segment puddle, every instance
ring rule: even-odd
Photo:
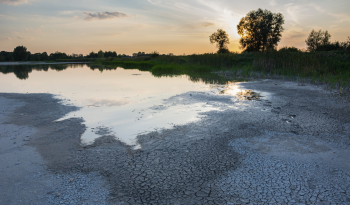
[[[239,98],[239,100],[260,100],[261,98],[262,97],[260,93],[255,92],[251,90],[245,90],[239,89],[239,86],[237,86],[237,83],[228,83],[227,85],[223,86],[221,86],[222,89],[220,90],[219,94],[224,95],[228,95],[235,96]],[[214,86],[218,89],[220,88],[220,86]]]
[[[198,76],[174,75],[154,76],[149,72],[140,71],[136,69],[110,68],[106,70],[102,68],[96,69],[87,65],[79,64],[68,65],[49,65],[33,67],[0,66],[0,88],[0,92],[29,93],[50,93],[63,100],[63,104],[81,107],[78,111],[70,113],[57,121],[76,117],[83,118],[87,128],[81,139],[82,143],[87,145],[93,143],[95,139],[104,136],[113,136],[125,143],[139,148],[136,142],[136,136],[157,130],[166,129],[179,125],[199,120],[203,117],[205,112],[213,110],[220,110],[214,102],[230,104],[238,99],[243,100],[255,100],[260,99],[260,95],[250,90],[240,90],[238,83],[227,82],[223,84],[217,84],[217,80],[212,79],[207,75],[202,78]]]

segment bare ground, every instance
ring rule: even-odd
[[[165,100],[164,104],[183,104],[190,105],[197,102],[205,102],[221,110],[203,113],[199,121],[143,135],[137,137],[142,148],[137,151],[108,135],[99,138],[92,146],[81,146],[79,137],[86,129],[82,123],[84,119],[74,118],[58,122],[54,121],[77,108],[63,105],[50,94],[0,94],[0,204],[250,204],[350,204],[350,162],[349,158],[350,134],[349,102],[344,98],[339,97],[313,85],[300,86],[296,83],[277,80],[268,80],[240,84],[243,88],[252,90],[263,96],[258,98],[234,98],[224,95],[208,95],[208,93],[194,92],[185,93]]]

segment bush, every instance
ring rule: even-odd
[[[226,54],[231,52],[226,48],[222,48],[218,50],[217,53],[220,54]]]
[[[301,52],[301,50],[295,47],[289,47],[285,46],[287,47],[281,47],[283,48],[279,49],[279,52]]]
[[[159,52],[155,51],[151,53],[151,57],[154,57],[152,58],[159,56]]]

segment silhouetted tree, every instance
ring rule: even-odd
[[[305,41],[308,47],[308,51],[315,51],[317,50],[319,46],[323,46],[331,44],[330,43],[330,38],[331,36],[326,29],[326,31],[321,31],[323,30],[316,31],[313,29],[306,40]]]
[[[215,31],[212,35],[209,36],[210,40],[211,45],[212,44],[216,43],[217,48],[219,49],[218,52],[219,53],[229,53],[227,46],[229,44],[229,40],[228,35],[224,30],[220,29],[218,29],[216,33]]]
[[[98,58],[104,58],[104,53],[101,49],[98,53]]]
[[[114,51],[115,52],[110,51],[106,52],[108,51],[104,52],[104,57],[108,57],[106,58],[111,57],[117,57],[117,53]]]
[[[31,60],[32,55],[31,52],[27,51],[27,57],[26,61],[31,61],[32,59]]]
[[[345,50],[350,50],[350,36],[348,36],[347,41],[341,43],[341,45],[344,51]]]
[[[150,56],[153,57],[157,57],[161,54],[158,53],[160,52],[154,51],[150,53]]]
[[[51,53],[50,56],[50,60],[65,59],[69,58],[67,57],[69,56],[65,53],[63,53],[56,51],[55,53]]]
[[[1,51],[0,54],[0,61],[12,61],[13,59],[13,53],[11,52]]]
[[[40,59],[45,61],[48,60],[48,56],[47,52],[43,52],[42,54],[41,52]]]
[[[279,49],[279,52],[301,52],[301,50],[295,47],[281,47],[283,48]]]
[[[14,49],[13,54],[14,60],[19,61],[23,61],[27,60],[27,54],[28,56],[27,49],[27,48],[23,46],[18,46]]]
[[[97,58],[98,54],[93,52],[92,52],[86,57],[91,58]]]
[[[241,37],[239,42],[241,45],[241,49],[248,52],[255,51],[264,51],[270,49],[274,49],[277,45],[281,38],[281,34],[284,29],[282,25],[284,24],[284,16],[280,13],[273,13],[267,10],[263,10],[259,8],[258,10],[249,12],[245,17],[242,17],[237,27],[238,33]]]

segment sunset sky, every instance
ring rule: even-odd
[[[240,51],[238,42],[239,38],[236,27],[240,19],[250,11],[260,8],[269,10],[275,13],[281,12],[285,18],[284,30],[279,46],[294,46],[300,48],[306,48],[305,40],[312,29],[328,30],[332,36],[331,40],[345,41],[350,34],[350,0],[344,0],[247,0],[243,1],[229,0],[96,0],[0,0],[0,50],[11,51],[18,45],[24,45],[33,53],[45,51],[49,53],[57,51],[71,53],[86,54],[92,51],[96,52],[101,49],[105,51],[115,51],[119,54],[125,53],[129,55],[135,52],[141,51],[148,52],[157,51],[161,53],[187,54],[213,52],[217,50],[214,45],[209,43],[209,35],[221,28],[228,32],[230,40],[229,50],[234,51]]]

